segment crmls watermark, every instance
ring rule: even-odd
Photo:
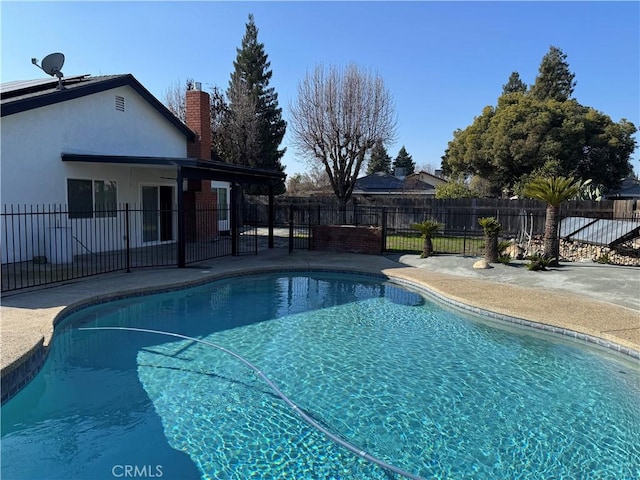
[[[159,478],[163,476],[163,465],[141,465],[143,466],[135,465],[126,465],[114,465],[111,470],[112,475],[117,478]]]

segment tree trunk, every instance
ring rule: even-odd
[[[421,258],[425,258],[430,256],[433,255],[433,245],[431,237],[425,237],[424,240],[423,245],[423,249],[422,253]]]
[[[544,256],[551,260],[548,265],[557,266],[560,254],[560,249],[558,233],[559,207],[548,204],[546,211],[544,243]]]
[[[487,263],[497,263],[499,254],[498,249],[498,235],[485,235],[485,251],[484,258]]]
[[[347,199],[338,198],[338,203],[339,201],[338,210],[338,224],[342,225],[346,225],[347,223]]]

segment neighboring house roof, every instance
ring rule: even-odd
[[[355,189],[366,191],[377,190],[396,190],[401,188],[403,180],[393,175],[380,172],[376,172],[376,173],[359,178],[356,180]]]
[[[428,184],[435,186],[448,183],[446,179],[430,173],[423,171],[419,171],[406,176],[409,178],[416,178]]]
[[[606,198],[613,199],[640,199],[640,181],[634,178],[627,178],[623,180],[620,189],[609,192],[606,196]]]
[[[195,140],[196,135],[162,103],[158,100],[130,74],[99,76],[82,75],[63,78],[64,90],[58,90],[58,78],[49,79],[7,82],[0,85],[0,116],[6,116],[74,99],[124,86],[129,86],[135,91],[191,141]]]
[[[378,172],[357,179],[354,189],[354,193],[367,194],[411,193],[434,193],[436,188],[432,185],[422,181],[418,178],[414,176],[400,178],[393,175],[382,172]]]

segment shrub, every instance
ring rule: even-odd
[[[545,256],[545,255],[539,252],[527,257],[529,262],[526,266],[528,270],[535,271],[546,271],[548,266],[552,263],[553,259]]]
[[[444,226],[444,225],[440,223],[433,220],[424,220],[423,222],[417,223],[410,226],[413,230],[420,232],[422,237],[424,240],[422,253],[420,258],[425,258],[431,256],[433,253],[433,248],[432,237],[438,234]]]
[[[509,254],[505,253],[505,250],[511,246],[511,242],[509,241],[500,241],[498,244],[498,262],[507,265],[510,263],[511,258]]]
[[[487,263],[496,263],[499,259],[498,236],[502,228],[502,226],[498,220],[494,217],[483,217],[477,220],[479,224],[483,229],[486,242],[485,247],[485,254],[484,256]]]

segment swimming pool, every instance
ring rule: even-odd
[[[122,326],[167,331],[213,342],[233,350],[255,364],[298,405],[333,432],[383,460],[426,478],[640,478],[640,370],[634,360],[560,337],[466,316],[433,303],[415,291],[372,277],[325,273],[242,276],[185,290],[120,300],[87,308],[72,314],[58,327],[47,362],[37,377],[2,408],[2,478],[266,478],[388,478],[386,472],[340,447],[302,421],[265,383],[236,358],[197,342],[142,332],[82,330],[87,327]]]

